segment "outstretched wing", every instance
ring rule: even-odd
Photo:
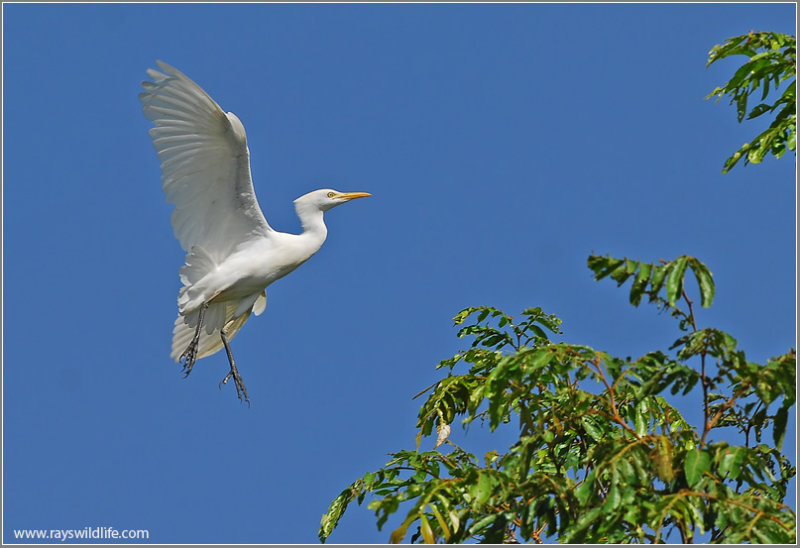
[[[153,69],[146,71],[153,82],[143,81],[144,92],[139,94],[145,116],[156,125],[149,131],[161,163],[163,188],[168,202],[176,205],[171,218],[175,235],[186,252],[199,245],[218,262],[227,257],[238,244],[253,237],[266,237],[272,231],[259,207],[252,183],[245,129],[234,113],[225,113],[214,100],[195,83],[179,71],[160,61],[156,61],[163,73]]]

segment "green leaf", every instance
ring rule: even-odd
[[[752,119],[759,116],[772,111],[774,107],[770,105],[764,104],[760,104],[753,108],[748,115],[747,119]],[[765,92],[769,91],[768,90],[768,86],[765,86]]]
[[[724,449],[718,466],[719,473],[723,475],[728,475],[731,479],[735,479],[739,477],[742,471],[740,466],[745,456],[746,450],[744,447],[729,447]]]
[[[496,518],[498,517],[497,514],[490,514],[474,522],[470,528],[470,533],[474,535],[495,521]]]
[[[472,487],[471,492],[472,496],[478,504],[484,504],[489,498],[491,494],[493,486],[492,478],[486,473],[481,473],[478,478],[478,482]]]
[[[455,325],[458,325],[464,322],[464,320],[475,310],[471,308],[467,308],[459,312],[453,319]]]
[[[649,422],[647,400],[642,400],[637,403],[635,410],[634,419],[635,429],[638,435],[641,436],[646,435]]]
[[[602,508],[604,512],[608,513],[616,509],[619,505],[622,499],[621,493],[617,483],[614,483],[611,487]]]
[[[455,532],[459,530],[460,526],[460,519],[457,512],[455,510],[451,510],[448,512],[448,516],[453,527],[453,531]]]
[[[674,477],[673,458],[673,453],[674,447],[667,436],[662,435],[658,437],[656,446],[651,454],[657,477],[667,483],[671,482]]]
[[[586,432],[592,439],[596,441],[600,441],[604,439],[604,435],[602,430],[595,424],[590,416],[581,416],[581,422]]]
[[[435,538],[431,526],[424,513],[420,512],[419,516],[420,522],[420,531],[424,541],[428,544],[435,544]]]
[[[771,87],[778,91],[780,83],[796,75],[796,37],[772,32],[752,32],[746,35],[730,38],[725,44],[716,46],[709,52],[708,66],[722,58],[734,55],[746,55],[750,59],[738,68],[731,79],[723,86],[717,86],[706,98],[716,97],[717,101],[724,96],[729,96],[731,104],[735,103],[738,122],[772,113],[781,104],[792,105],[786,117],[781,112],[776,116],[770,128],[777,130],[769,134],[763,134],[741,148],[724,162],[723,174],[729,172],[741,158],[745,158],[744,164],[761,162],[767,152],[771,152],[776,158],[780,158],[788,148],[788,143],[796,133],[795,99],[796,81],[792,82],[778,100],[771,105],[765,102]],[[761,88],[761,102],[747,113],[749,97],[757,92]],[[786,128],[777,128],[776,123],[783,120],[791,121]],[[792,96],[791,100],[783,100],[787,93]],[[789,114],[794,116],[789,120]]]
[[[630,303],[637,307],[640,304],[643,293],[647,286],[651,272],[651,265],[646,263],[639,263],[639,270],[631,289],[630,296]]]
[[[731,79],[726,85],[726,89],[734,89],[742,85],[748,77],[751,71],[749,62],[738,68],[734,75]]]
[[[581,505],[586,505],[592,495],[597,493],[594,484],[596,473],[596,469],[593,469],[587,476],[575,492],[575,495]]]
[[[363,491],[363,484],[362,480],[358,480],[341,492],[331,503],[328,510],[322,517],[320,528],[318,532],[318,536],[321,542],[324,543],[338,523],[345,510],[354,497]]]
[[[448,525],[446,521],[436,505],[431,505],[431,510],[440,526],[446,542],[449,541],[452,534]]]
[[[784,440],[788,416],[788,407],[784,404],[777,411],[773,419],[773,438],[776,448],[780,451]]]
[[[710,470],[711,459],[707,452],[700,450],[687,451],[684,469],[687,482],[690,487],[696,487],[703,478],[704,474]]]
[[[596,507],[585,513],[582,513],[576,522],[572,526],[568,532],[568,537],[564,540],[570,543],[582,543],[586,536],[585,531],[587,529],[594,523],[603,511],[603,507]]]
[[[682,255],[669,264],[669,272],[666,279],[667,293],[667,300],[670,306],[674,306],[677,301],[681,296],[683,288],[683,279],[688,262],[689,257]]]
[[[764,544],[776,544],[793,543],[792,539],[787,541],[785,532],[783,531],[773,523],[767,520],[755,518],[756,520],[751,529],[752,532],[756,537],[759,543]]]
[[[598,281],[607,276],[617,269],[618,266],[624,262],[622,259],[615,259],[607,256],[603,257],[592,255],[588,259],[587,263],[590,269],[594,271],[595,275],[595,281]]]
[[[715,284],[711,273],[705,264],[694,258],[690,258],[689,264],[698,282],[701,296],[701,306],[707,308],[711,306],[715,292]]]
[[[650,298],[651,302],[660,290],[663,285],[666,276],[668,272],[667,266],[655,266],[654,269],[651,281]]]
[[[413,518],[407,518],[399,527],[392,532],[390,536],[389,543],[394,544],[398,544],[402,542],[406,535],[408,527],[409,527],[413,520]]]
[[[745,118],[746,112],[748,96],[745,94],[740,94],[736,99],[737,115],[739,123]]]

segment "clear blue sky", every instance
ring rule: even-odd
[[[4,5],[3,360],[4,541],[18,528],[76,528],[103,526],[149,529],[153,543],[315,542],[321,513],[346,484],[387,461],[387,452],[414,447],[417,392],[441,377],[432,367],[468,343],[456,339],[451,317],[463,307],[490,303],[512,313],[537,305],[564,319],[564,339],[628,356],[666,347],[679,336],[672,319],[647,306],[633,309],[612,282],[594,283],[585,264],[590,251],[653,261],[686,253],[702,259],[714,273],[718,293],[713,308],[700,312],[700,323],[730,331],[753,362],[784,353],[795,344],[795,157],[720,173],[725,158],[764,127],[764,122],[736,123],[734,107],[702,98],[731,75],[737,60],[705,68],[710,47],[752,29],[794,33],[795,5],[789,4],[565,5]],[[269,288],[267,312],[250,320],[232,345],[253,404],[240,405],[232,386],[216,387],[229,368],[224,353],[199,361],[188,380],[168,356],[183,254],[172,233],[155,155],[136,94],[155,58],[175,65],[241,118],[248,132],[256,191],[267,219],[278,230],[299,231],[291,200],[320,186],[374,194],[328,213],[329,240],[310,262]],[[386,542],[392,527],[378,533],[371,510],[354,507],[331,538],[331,542]],[[477,452],[508,446],[474,426],[462,443]],[[785,445],[793,454],[795,418]]]

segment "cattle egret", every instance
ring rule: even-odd
[[[161,163],[162,183],[167,201],[175,205],[171,218],[174,234],[187,254],[179,273],[182,284],[178,298],[179,314],[174,324],[171,357],[177,362],[184,360],[183,367],[187,377],[197,360],[225,348],[231,369],[219,385],[233,379],[240,400],[250,401],[232,354],[230,342],[252,313],[260,315],[266,307],[266,286],[296,269],[320,249],[327,236],[323,215],[325,211],[354,199],[370,196],[367,192],[341,192],[330,189],[315,190],[295,200],[295,208],[304,229],[300,235],[278,232],[269,226],[259,206],[252,183],[245,129],[238,117],[229,111],[227,115],[208,94],[184,74],[161,61],[156,62],[162,72],[148,68],[149,81],[141,82],[145,91],[139,94],[144,114],[155,126],[149,132]]]

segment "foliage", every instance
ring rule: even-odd
[[[621,358],[587,346],[550,340],[560,334],[560,319],[537,308],[525,309],[517,319],[493,307],[466,308],[454,317],[459,337],[472,337],[471,347],[438,364],[448,375],[423,393],[430,392],[418,415],[416,449],[396,452],[385,466],[356,480],[337,496],[323,516],[318,538],[325,542],[352,501],[362,504],[369,494],[379,530],[404,504],[405,518],[389,537],[390,542],[414,541],[455,543],[475,540],[492,543],[557,541],[575,543],[663,542],[677,533],[682,541],[796,543],[796,513],[782,502],[796,470],[781,451],[790,410],[795,404],[796,354],[794,349],[763,364],[749,362],[733,336],[713,327],[699,327],[685,276],[694,276],[701,307],[711,307],[715,294],[714,276],[700,260],[687,256],[657,263],[591,255],[587,262],[597,281],[609,277],[620,286],[631,280],[629,301],[638,307],[644,297],[677,320],[680,336],[665,350],[655,350],[637,358]],[[770,91],[795,75],[795,37],[775,33],[752,33],[730,39],[710,52],[709,64],[738,53],[750,57],[725,86],[715,89],[708,97],[730,95],[740,121],[778,111],[770,127],[726,161],[723,172],[729,171],[744,155],[746,163],[759,163],[768,152],[779,157],[796,146],[795,80],[773,104],[763,103]],[[516,425],[518,439],[504,451],[491,450],[480,459],[447,439],[457,417],[465,428],[478,419],[492,430]],[[677,408],[697,401],[702,407],[702,418],[693,426]],[[434,450],[419,452],[421,440],[436,433]],[[761,87],[761,103],[747,112],[749,96]],[[718,435],[723,428],[737,444],[729,444]]]
[[[796,75],[796,37],[773,32],[752,32],[748,34],[730,38],[723,44],[714,46],[709,53],[708,65],[733,55],[744,55],[749,58],[725,85],[714,89],[706,98],[716,97],[718,102],[725,95],[730,96],[730,104],[736,104],[738,121],[756,118],[765,114],[777,112],[770,126],[749,143],[745,143],[738,151],[725,161],[723,173],[728,172],[743,157],[746,163],[760,163],[766,154],[771,153],[778,159],[788,150],[796,151],[796,78],[787,86],[779,98],[773,103],[764,102],[772,88],[777,92],[782,83]],[[760,89],[761,91],[760,103],[748,111],[748,100]]]
[[[597,281],[608,276],[620,285],[631,279],[630,303],[638,306],[643,296],[677,318],[680,335],[666,351],[656,350],[635,359],[616,357],[588,346],[550,340],[560,334],[560,319],[531,307],[516,318],[491,307],[467,308],[454,317],[459,337],[471,337],[471,347],[438,364],[448,375],[433,386],[418,415],[417,449],[396,452],[385,466],[354,481],[332,503],[322,520],[319,536],[324,543],[351,502],[362,503],[368,495],[380,529],[390,516],[406,508],[403,523],[389,535],[389,542],[413,541],[458,543],[466,541],[499,542],[661,542],[677,531],[682,541],[795,543],[795,513],[782,502],[795,469],[780,451],[790,408],[795,404],[795,350],[761,364],[749,362],[731,335],[710,327],[700,328],[684,280],[689,272],[695,277],[702,307],[712,305],[715,284],[708,268],[696,258],[685,256],[657,264],[592,255],[587,262]],[[457,417],[464,427],[479,419],[493,431],[505,424],[517,426],[519,439],[504,451],[493,450],[479,458],[446,439]],[[676,401],[702,401],[704,419],[696,428],[676,408]],[[738,430],[742,443],[734,446],[714,436],[721,428]],[[419,451],[420,441],[437,433],[436,447],[430,451]]]

